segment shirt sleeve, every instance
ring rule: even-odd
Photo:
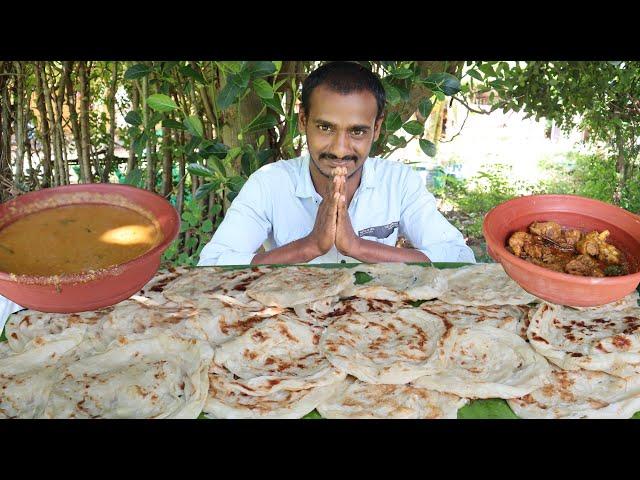
[[[24,308],[10,300],[0,295],[0,332],[1,332],[8,318],[11,314],[23,309]]]
[[[226,265],[241,265],[250,264],[257,250],[266,239],[271,231],[271,224],[267,210],[271,204],[268,194],[256,172],[246,182],[228,210],[223,220],[215,232],[212,238],[201,251],[198,266]]]
[[[475,263],[475,257],[473,252],[466,244],[462,233],[449,223],[446,219],[437,209],[435,197],[427,190],[418,174],[412,170],[408,170],[404,185],[399,229],[399,233],[405,235],[415,248],[423,252],[433,262],[466,262]]]

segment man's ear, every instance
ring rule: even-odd
[[[374,128],[374,142],[378,140],[380,134],[381,128],[381,126],[383,122],[385,117],[384,113],[375,121]]]
[[[305,110],[302,108],[300,108],[298,118],[298,130],[302,133],[306,133],[307,118]]]

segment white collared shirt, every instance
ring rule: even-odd
[[[264,166],[251,175],[233,202],[209,243],[203,248],[198,265],[249,265],[259,247],[264,243],[267,251],[282,246],[309,235],[312,230],[322,197],[317,193],[311,179],[308,154],[294,159],[278,161]],[[437,209],[434,196],[427,191],[419,175],[411,167],[394,161],[378,158],[368,158],[363,165],[361,182],[347,210],[354,230],[361,238],[395,246],[399,234],[405,236],[415,248],[423,252],[433,262],[475,262],[473,251],[467,246],[461,233],[447,221]],[[334,245],[329,252],[308,262],[319,263],[359,262],[358,260],[342,255]]]

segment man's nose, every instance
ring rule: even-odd
[[[351,155],[352,151],[349,136],[347,131],[343,133],[339,133],[334,136],[333,142],[331,146],[331,152],[340,159],[348,155]]]

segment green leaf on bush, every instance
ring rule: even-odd
[[[482,81],[483,81],[482,75],[477,70],[473,69],[467,72],[469,76],[477,80]]]
[[[186,65],[179,68],[180,73],[193,79],[197,81],[202,84],[206,84],[206,82],[201,72],[197,71],[190,66]]]
[[[205,233],[208,233],[213,231],[213,223],[210,219],[206,219],[203,223],[201,227],[201,231]]]
[[[390,112],[386,117],[384,122],[386,130],[390,133],[392,133],[396,131],[402,127],[402,120],[400,114],[396,112]]]
[[[184,125],[189,133],[193,134],[191,135],[202,137],[203,135],[203,125],[201,121],[197,116],[193,115],[194,116],[190,116],[184,120]]]
[[[174,110],[178,108],[176,104],[169,96],[162,94],[153,94],[147,98],[147,103],[149,107],[156,111],[161,112],[166,112]]]
[[[224,110],[233,104],[237,101],[242,90],[235,84],[231,82],[227,82],[227,83],[219,93],[216,98],[217,106],[220,110]]]
[[[436,145],[432,142],[428,140],[424,139],[420,139],[419,142],[420,147],[425,154],[433,158],[436,154]]]
[[[411,121],[405,123],[402,128],[408,133],[412,135],[421,135],[424,131],[424,126],[422,123],[415,120],[411,120]]]
[[[212,177],[216,175],[212,170],[205,166],[196,163],[192,163],[187,166],[187,171],[192,174],[197,176],[208,177]]]
[[[426,98],[421,101],[420,102],[418,106],[418,110],[420,113],[425,119],[428,118],[433,108],[433,104],[429,98]]]
[[[237,176],[233,176],[227,181],[227,185],[231,191],[235,192],[239,192],[246,181],[243,177]]]
[[[245,132],[250,133],[255,131],[266,130],[273,127],[278,124],[278,119],[273,115],[271,113],[267,113],[256,118],[247,126]]]
[[[394,86],[388,83],[384,83],[384,86],[386,93],[387,100],[390,105],[394,105],[400,102],[402,99],[400,91]]]
[[[260,78],[253,81],[253,88],[259,97],[265,99],[269,99],[274,97],[274,92],[272,86],[268,82]]]
[[[461,89],[460,80],[455,76],[445,72],[439,72],[429,75],[424,81],[425,86],[435,91],[440,91],[449,96],[456,94]]]
[[[273,62],[269,61],[258,61],[254,62],[248,62],[247,69],[252,77],[257,78],[271,75],[276,72],[277,66]]]
[[[268,107],[280,115],[285,116],[285,113],[282,106],[281,102],[281,98],[279,94],[274,94],[274,96],[270,98],[261,98],[262,102]]]
[[[174,129],[185,130],[185,126],[181,123],[173,119],[163,119],[162,124],[163,127]]]
[[[138,126],[141,125],[143,120],[141,115],[139,111],[135,110],[132,110],[127,113],[125,117],[125,121],[129,124],[134,126]]]
[[[141,78],[148,75],[151,72],[151,68],[145,65],[141,64],[135,64],[127,69],[124,75],[124,80],[131,80]]]

